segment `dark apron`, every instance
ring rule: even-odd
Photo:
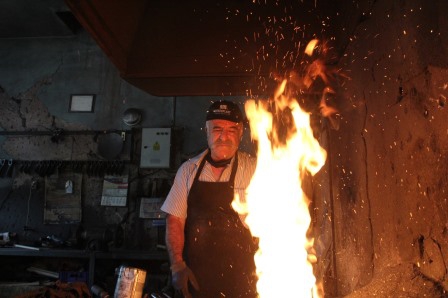
[[[238,165],[237,156],[235,158],[229,182],[207,182],[199,181],[199,177],[205,163],[205,159],[202,160],[189,193],[188,200],[187,218],[185,228],[185,258],[188,265],[198,280],[200,290],[196,291],[190,287],[194,298],[206,298],[225,297],[229,298],[242,297],[257,297],[256,290],[256,280],[254,258],[256,246],[248,229],[244,227],[238,215],[231,206],[234,195],[233,185]]]

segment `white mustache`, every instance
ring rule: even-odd
[[[220,147],[226,147],[221,149],[228,150],[233,150],[237,149],[237,146],[234,144],[227,142],[217,142],[212,145],[212,148],[219,150]]]
[[[227,142],[217,141],[216,143],[215,141],[215,146],[219,146],[222,145],[226,146],[235,147],[235,145],[231,142]]]

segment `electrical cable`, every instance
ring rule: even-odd
[[[27,204],[27,208],[26,219],[24,227],[24,229],[28,229],[29,216],[30,208],[30,202],[32,194],[32,190],[37,186],[37,182],[36,180],[32,180],[30,186],[29,194]]]

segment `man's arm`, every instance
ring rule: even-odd
[[[192,297],[189,291],[188,285],[190,282],[196,290],[199,290],[199,285],[193,273],[183,260],[183,252],[185,239],[184,235],[185,219],[169,214],[167,215],[166,238],[166,243],[171,263],[172,280],[174,288],[181,291],[184,298],[190,298]]]
[[[185,241],[184,237],[184,233],[185,219],[172,215],[168,214],[166,220],[166,243],[169,256],[171,264],[177,264],[183,261],[183,255],[184,241]]]

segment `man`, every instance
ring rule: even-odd
[[[238,105],[229,101],[217,101],[208,108],[206,119],[206,130],[208,149],[181,165],[177,173],[172,187],[161,209],[167,213],[166,242],[170,258],[173,284],[176,289],[181,291],[185,298],[245,297],[256,297],[256,281],[254,259],[253,259],[256,248],[249,230],[244,225],[239,215],[232,209],[231,204],[236,192],[244,201],[244,193],[255,170],[256,159],[238,150],[243,133],[243,117]]]

